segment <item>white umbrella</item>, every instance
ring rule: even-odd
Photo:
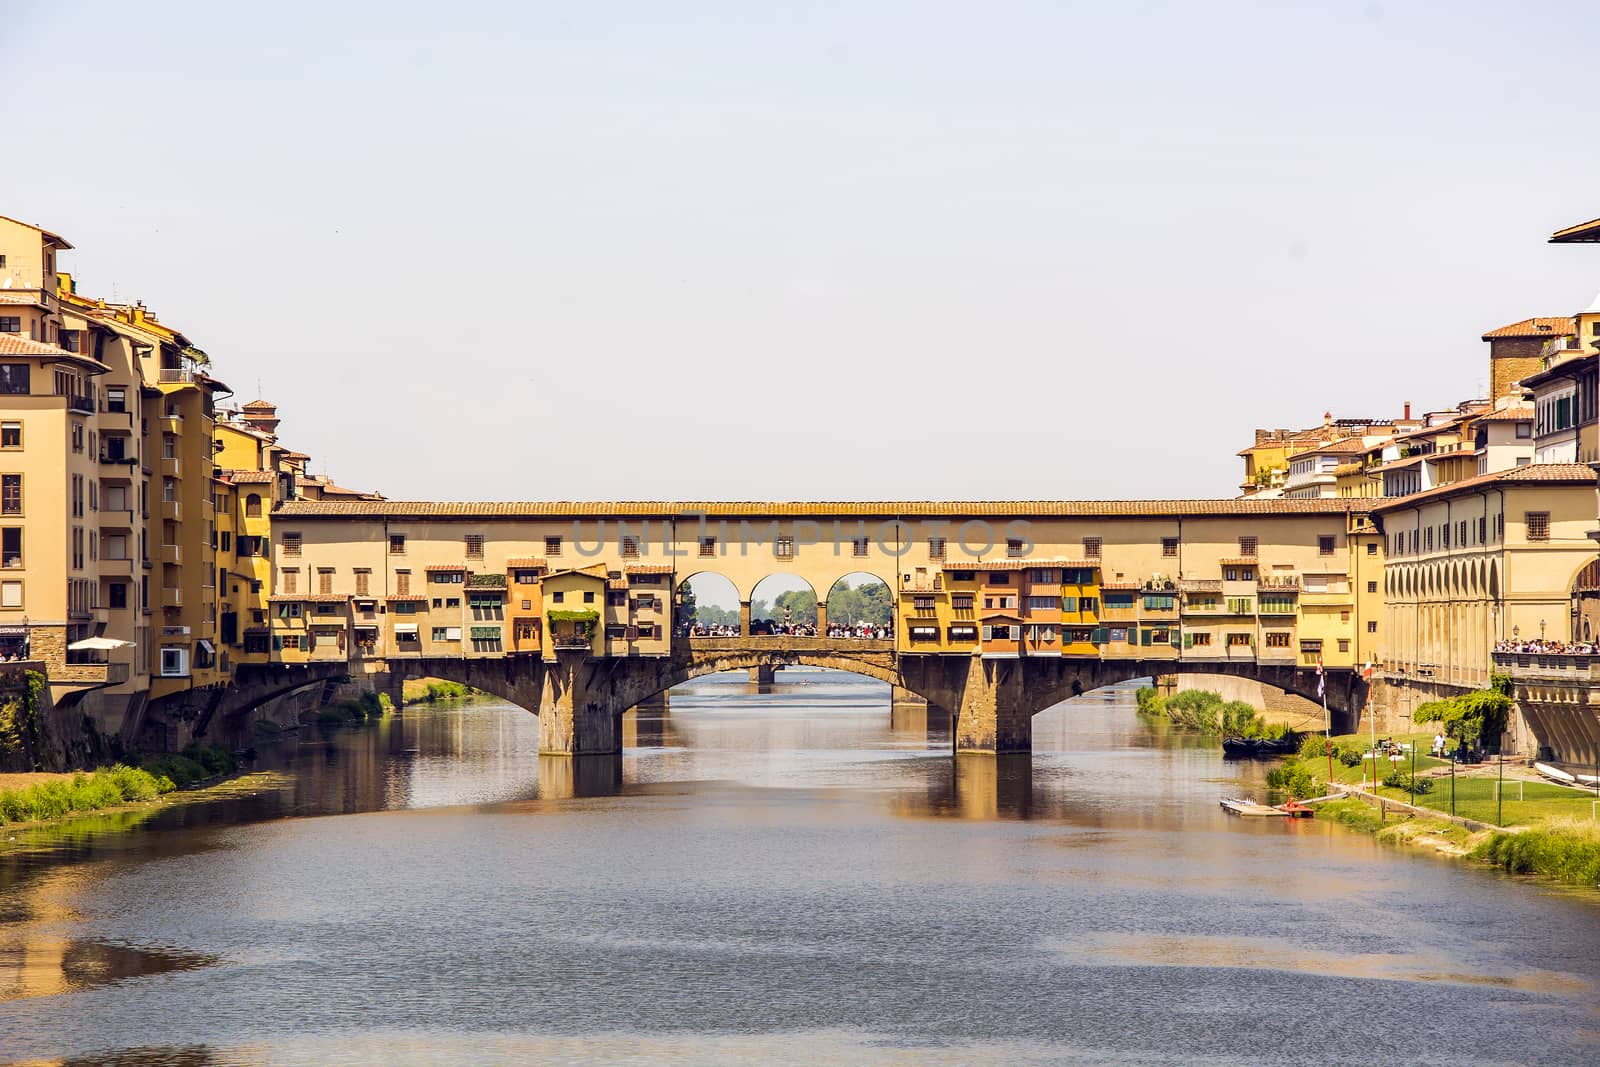
[[[108,651],[132,645],[133,643],[127,641],[97,636],[83,639],[66,646],[69,651]]]

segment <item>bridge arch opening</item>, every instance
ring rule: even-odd
[[[750,595],[750,612],[751,632],[752,636],[785,634],[814,636],[818,619],[818,597],[815,589],[807,579],[790,572],[778,572],[762,578],[753,588]]]
[[[875,574],[865,571],[854,571],[839,577],[829,588],[824,605],[827,633],[834,636],[862,636],[893,631],[894,604],[891,585]]]
[[[676,632],[684,635],[703,634],[709,635],[724,634],[738,635],[741,623],[741,604],[737,588],[731,580],[715,571],[701,571],[687,576],[679,585],[675,593],[673,626]]]

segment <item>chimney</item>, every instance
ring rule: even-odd
[[[1331,427],[1333,419],[1332,418],[1331,411],[1325,411],[1324,416],[1324,428]]]
[[[1403,409],[1403,417],[1406,421],[1411,419],[1411,402],[1405,401]]]

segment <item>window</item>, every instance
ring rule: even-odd
[[[1287,648],[1290,644],[1290,636],[1288,631],[1270,631],[1265,634],[1265,646],[1271,648]]]
[[[356,595],[361,596],[369,595],[370,589],[370,579],[371,573],[370,569],[363,568],[359,568],[354,571],[355,579],[355,589]]]
[[[319,594],[328,595],[333,593],[333,586],[334,568],[318,568]]]
[[[1519,439],[1530,439],[1533,435],[1533,428],[1531,422],[1524,421],[1516,423],[1515,430],[1515,436]]]
[[[1377,593],[1378,589],[1378,583],[1375,581],[1367,581],[1367,593],[1372,594]]]
[[[1335,552],[1336,538],[1331,535],[1320,535],[1318,538],[1318,551],[1320,556],[1332,556]]]
[[[0,475],[0,514],[11,515],[23,515],[22,475],[17,474]]]
[[[1008,539],[1006,543],[1007,556],[1010,558],[1018,558],[1024,555],[1024,548],[1023,541],[1016,539]]]
[[[948,630],[948,637],[950,641],[972,641],[978,638],[978,628],[971,625],[951,625]]]
[[[1348,653],[1350,649],[1350,640],[1345,638],[1340,638],[1338,641],[1338,650],[1342,653]]]
[[[562,552],[562,538],[558,536],[548,536],[544,538],[544,551],[547,556],[560,556]]]
[[[631,537],[623,537],[621,547],[621,554],[623,558],[637,558],[639,555],[639,543],[637,538]]]
[[[0,448],[17,449],[22,447],[22,425],[20,421],[6,421],[0,423]]]
[[[1545,542],[1550,540],[1549,527],[1550,512],[1527,512],[1525,515],[1526,539],[1531,542]]]
[[[564,603],[564,591],[557,590],[552,592],[551,597],[553,603]]]
[[[21,316],[0,316],[0,333],[21,333]]]
[[[252,493],[247,495],[245,503],[245,513],[247,517],[255,518],[262,516],[262,499],[259,494]]]
[[[1366,625],[1368,634],[1376,634],[1378,625],[1376,620],[1369,620]]]
[[[400,595],[409,595],[410,591],[409,587],[411,574],[409,570],[397,570],[395,575],[396,581],[396,593]]]
[[[160,651],[160,665],[159,674],[163,677],[186,676],[188,672],[188,654],[187,649],[179,647],[162,647]]]
[[[626,607],[628,602],[627,594],[625,591],[613,590],[607,592],[607,605],[614,607]]]
[[[301,636],[296,633],[290,633],[275,636],[275,642],[281,650],[298,651],[301,647]],[[397,637],[402,635],[397,634]]]
[[[23,566],[22,544],[23,540],[23,529],[19,527],[7,527],[0,531],[0,567],[9,568],[15,568]]]
[[[1083,597],[1079,599],[1079,605],[1078,610],[1084,614],[1098,614],[1098,597]]]
[[[1369,556],[1373,556],[1377,555],[1378,547],[1377,542],[1371,541],[1366,544],[1366,554]]]
[[[1251,645],[1252,641],[1252,635],[1247,632],[1230,632],[1227,636],[1227,647],[1247,647]]]
[[[781,537],[775,540],[774,551],[776,557],[780,559],[793,559],[795,551],[793,538]]]
[[[30,391],[30,364],[0,364],[0,394],[27,395]]]
[[[957,611],[971,611],[974,607],[974,596],[971,594],[952,594],[951,601],[952,610]]]
[[[931,537],[928,542],[928,552],[930,560],[945,560],[947,551],[947,542],[945,538],[941,537]]]
[[[1350,622],[1350,612],[1347,608],[1340,611],[1340,622]]]
[[[699,557],[704,558],[716,557],[717,541],[715,537],[704,537],[699,540],[698,553]]]
[[[298,532],[290,532],[286,531],[283,535],[281,545],[284,555],[290,557],[297,557],[301,555],[302,543],[302,535]]]
[[[1101,558],[1103,544],[1102,537],[1085,537],[1083,540],[1083,550],[1085,558],[1090,559],[1097,559]]]
[[[291,602],[287,602],[278,604],[278,617],[285,620],[300,618],[302,615],[302,604]]]
[[[583,595],[583,602],[586,604],[594,604],[596,595],[593,591],[585,591]]]
[[[108,606],[112,609],[126,609],[128,605],[128,584],[120,582],[115,582],[108,585]]]
[[[1062,598],[1043,596],[1029,596],[1027,600],[1027,606],[1030,611],[1039,610],[1053,610],[1065,607]]]
[[[861,537],[852,540],[852,555],[855,557],[866,557],[868,554],[869,538]]]
[[[1258,554],[1258,538],[1255,536],[1239,536],[1238,541],[1239,553],[1241,557],[1256,557]]]
[[[479,534],[469,534],[464,537],[466,559],[484,559],[484,537]]]
[[[406,536],[402,534],[391,534],[389,538],[389,553],[392,555],[404,555],[406,552]]]
[[[19,608],[23,606],[23,583],[19,581],[2,581],[0,585],[0,607],[9,608]]]
[[[293,594],[297,593],[298,568],[287,568],[282,571],[282,592],[286,594]]]
[[[1186,643],[1196,647],[1210,646],[1212,635],[1208,632],[1196,632],[1191,634],[1186,635]]]
[[[1163,557],[1170,558],[1176,557],[1178,553],[1179,539],[1175,537],[1164,537],[1161,542],[1162,544],[1162,553]]]

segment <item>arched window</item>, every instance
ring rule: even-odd
[[[251,493],[246,498],[246,513],[247,517],[260,517],[262,513],[262,503],[259,494]]]

